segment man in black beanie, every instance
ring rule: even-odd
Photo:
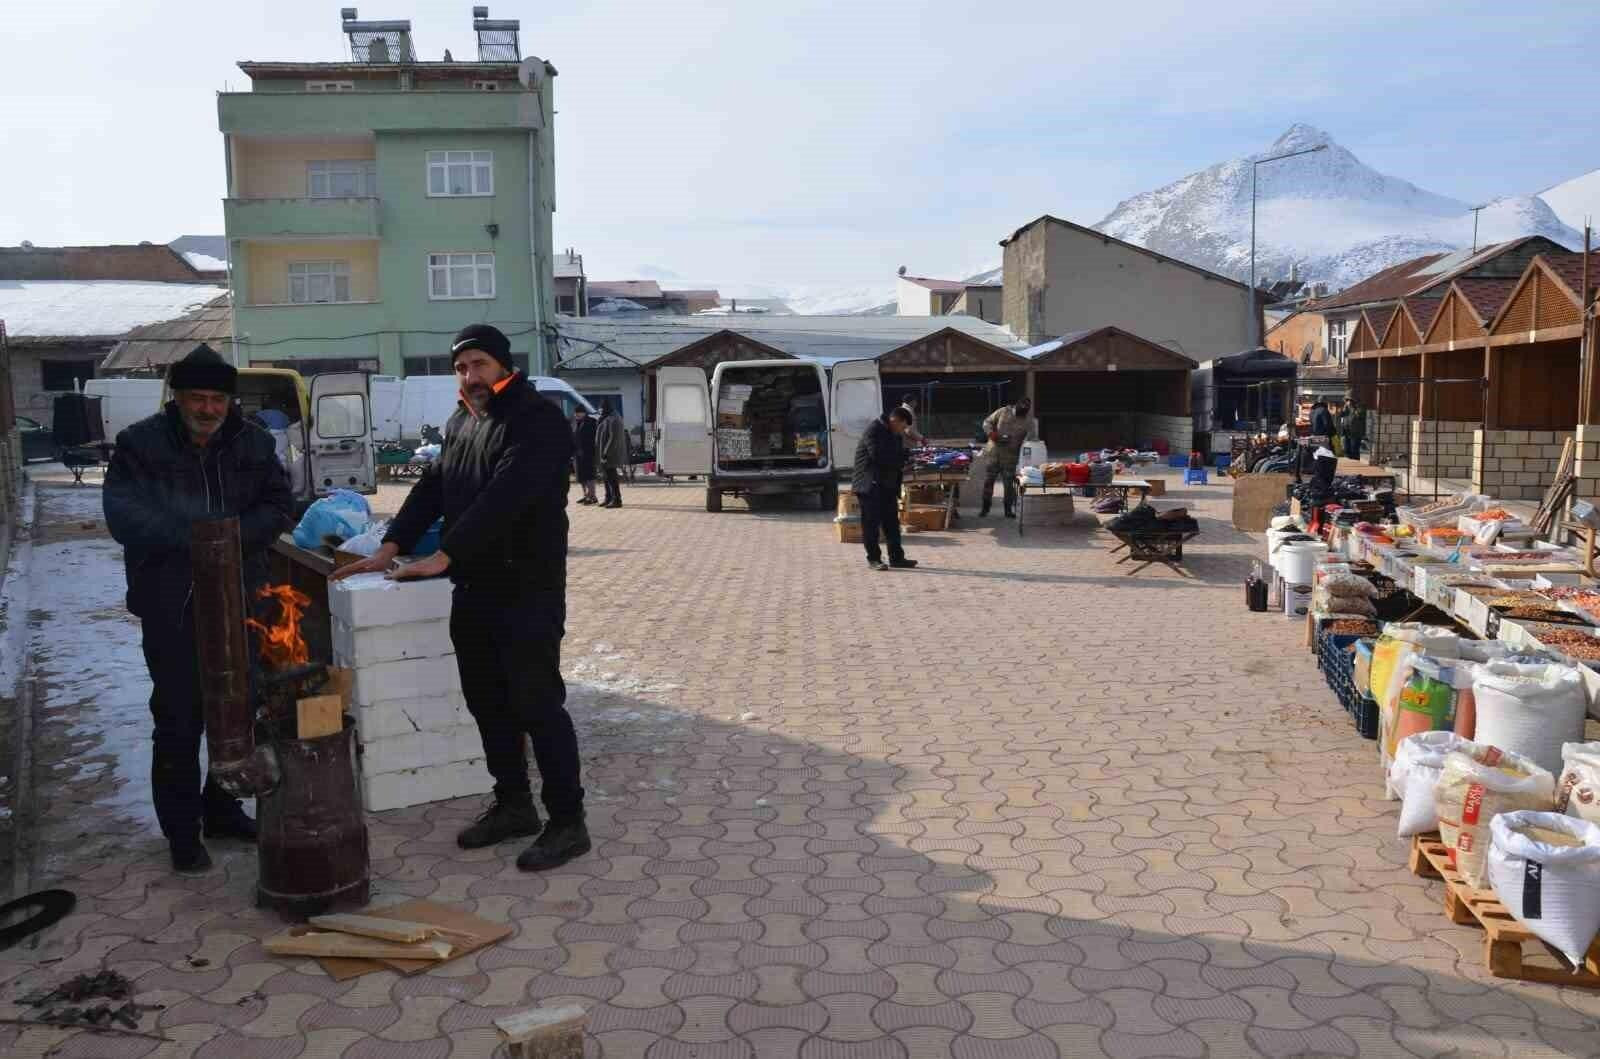
[[[152,789],[157,819],[169,844],[173,868],[184,873],[204,872],[212,864],[201,837],[255,840],[256,825],[234,798],[208,779],[202,787],[199,754],[204,725],[199,684],[189,550],[190,524],[201,520],[238,517],[248,600],[267,582],[267,552],[272,541],[293,523],[293,500],[285,471],[277,459],[271,435],[243,418],[234,400],[237,370],[204,343],[170,368],[168,381],[174,395],[163,411],[130,426],[119,434],[102,493],[109,532],[125,549],[128,609],[141,620],[144,652],[153,687],[150,704],[153,717]]]
[[[513,838],[539,836],[517,859],[518,867],[532,871],[554,868],[591,850],[583,809],[578,746],[560,671],[560,642],[564,634],[568,521],[566,516],[567,474],[574,450],[573,436],[559,407],[541,396],[512,363],[507,336],[489,325],[464,327],[450,349],[462,400],[447,426],[442,452],[411,491],[374,557],[343,567],[334,578],[384,570],[397,579],[447,574],[455,582],[450,627],[464,698],[480,730],[488,768],[495,781],[495,802],[456,839],[463,848],[480,848]],[[444,523],[439,552],[390,571],[393,558],[411,551],[428,527],[442,515]],[[533,804],[523,735],[530,736],[550,823],[543,825]]]

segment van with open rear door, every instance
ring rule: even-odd
[[[274,439],[279,458],[287,470],[295,499],[302,507],[338,488],[369,495],[377,492],[368,375],[358,372],[326,373],[305,378],[292,369],[251,367],[238,369],[236,398],[246,419],[258,413],[277,413],[266,417],[277,423],[279,414],[288,425],[268,430]],[[171,398],[170,388],[163,384],[162,404]]]
[[[868,424],[882,412],[881,386],[875,360],[839,361],[830,366],[813,360],[725,361],[713,370],[709,383],[701,368],[665,367],[657,371],[657,460],[661,473],[669,477],[697,476],[706,479],[706,510],[718,513],[725,496],[759,497],[798,492],[815,494],[824,510],[836,506],[838,476],[850,473],[857,444]]]

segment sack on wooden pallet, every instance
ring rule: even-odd
[[[1557,786],[1556,811],[1594,823],[1600,823],[1600,742],[1562,744],[1563,767]]]
[[[1554,776],[1522,755],[1475,743],[1474,749],[1448,752],[1435,794],[1441,840],[1450,850],[1451,863],[1474,888],[1483,888],[1491,821],[1501,813],[1525,810],[1550,811],[1554,805]]]
[[[1576,970],[1580,968],[1600,926],[1600,825],[1557,813],[1528,811],[1499,814],[1491,823],[1492,843],[1488,858],[1488,875],[1498,898],[1519,922],[1562,954]]]
[[[1387,776],[1389,794],[1402,800],[1398,826],[1398,836],[1404,838],[1433,831],[1439,826],[1435,792],[1447,755],[1454,751],[1471,752],[1484,749],[1450,731],[1429,731],[1410,736],[1401,742]]]
[[[1557,664],[1524,665],[1506,662],[1492,662],[1480,667],[1473,683],[1476,701],[1476,739],[1525,755],[1553,774],[1562,769],[1562,744],[1583,739],[1588,698],[1580,675],[1575,667]]]

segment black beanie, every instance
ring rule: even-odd
[[[189,390],[207,390],[235,394],[237,387],[237,370],[208,345],[203,342],[183,358],[173,363],[168,374],[168,381],[172,391]]]
[[[451,346],[452,364],[456,356],[468,349],[477,349],[491,356],[509,372],[516,370],[511,357],[509,338],[495,326],[484,324],[472,324],[461,329],[457,334]]]

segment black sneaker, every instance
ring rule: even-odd
[[[904,558],[898,559],[891,559],[887,565],[893,569],[915,569],[919,563],[915,560]]]
[[[216,839],[231,839],[252,843],[257,842],[258,830],[256,821],[249,816],[235,800],[229,808],[207,810],[203,816],[202,833],[204,837]]]
[[[1008,519],[1014,519],[1016,516],[1014,512],[1010,510],[1004,511],[1004,517]]]
[[[988,517],[991,511],[990,506],[983,506],[980,510],[977,516],[981,518]]]
[[[517,868],[527,871],[542,871],[555,868],[589,852],[593,846],[584,820],[581,816],[571,821],[552,821],[539,837],[517,859]]]
[[[866,564],[870,570],[877,571],[886,571],[890,568],[880,560],[873,560],[869,559]]]
[[[189,876],[204,875],[212,869],[214,863],[204,845],[196,839],[191,843],[172,843],[170,847],[172,869],[179,874]]]
[[[508,805],[497,800],[471,824],[457,835],[457,845],[464,849],[475,849],[494,845],[508,839],[534,836],[539,834],[542,826],[537,810],[531,805]]]

